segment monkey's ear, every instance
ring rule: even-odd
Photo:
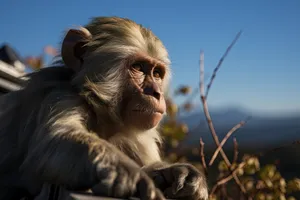
[[[63,60],[66,65],[66,66],[71,68],[75,71],[78,72],[81,68],[82,57],[85,52],[85,48],[84,46],[92,37],[91,33],[85,28],[81,27],[80,26],[79,30],[75,29],[70,29],[67,33],[62,43],[61,54]]]

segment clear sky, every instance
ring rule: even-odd
[[[154,0],[148,1],[118,0],[60,1],[56,0],[46,1],[35,1],[31,0],[23,1],[10,0],[12,1],[1,1],[0,24],[0,43],[7,42],[17,49],[21,56],[38,55],[46,44],[57,47],[66,29],[74,26],[86,24],[91,17],[95,16],[114,15],[130,18],[152,29],[162,40],[169,51],[172,62],[173,73],[172,88],[182,84],[187,84],[193,87],[197,87],[199,82],[199,53],[202,48],[205,53],[205,62],[206,76],[211,75],[213,69],[221,56],[237,32],[242,29],[243,33],[240,39],[232,50],[218,73],[209,97],[209,105],[214,106],[239,105],[254,111],[269,112],[287,112],[300,111],[300,0],[284,0],[220,1],[202,1],[198,0],[191,1],[187,0],[181,1]]]

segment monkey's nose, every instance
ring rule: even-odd
[[[152,96],[158,100],[160,100],[161,94],[161,93],[157,85],[155,84],[151,84],[153,85],[144,88],[144,94]]]

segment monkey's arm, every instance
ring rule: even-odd
[[[43,102],[43,105],[38,114],[39,116],[37,122],[39,125],[31,137],[28,147],[28,152],[22,167],[25,171],[36,177],[38,177],[44,181],[48,181],[52,183],[62,184],[72,188],[83,187],[89,187],[97,182],[96,169],[95,164],[98,162],[108,162],[108,165],[116,165],[117,160],[111,153],[113,151],[111,146],[87,130],[85,126],[86,116],[79,102],[75,100],[72,101],[68,99],[64,100],[54,105],[51,102],[60,97],[56,95],[49,95],[47,99]]]
[[[162,190],[166,198],[173,198],[171,199],[181,198],[193,200],[208,200],[208,190],[205,175],[200,171],[190,164],[182,163],[169,164],[165,162],[157,162],[145,167],[141,168],[154,180],[156,187]]]
[[[142,172],[137,164],[111,144],[87,130],[87,120],[89,117],[81,102],[76,100],[76,96],[70,95],[66,100],[60,100],[58,104],[51,105],[52,100],[58,96],[54,96],[43,103],[50,106],[45,109],[41,109],[39,116],[41,116],[40,125],[32,136],[28,146],[28,152],[22,167],[24,172],[40,179],[41,181],[65,186],[70,189],[85,189],[92,188],[93,192],[100,195],[119,197],[123,197],[130,196],[140,191],[142,199],[150,199],[149,196],[154,194],[159,199],[164,199],[159,191],[155,188],[154,184],[146,174]]]

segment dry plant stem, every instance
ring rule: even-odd
[[[217,65],[214,70],[209,83],[207,86],[206,95],[205,93],[205,98],[207,98],[209,91],[214,80],[217,72],[221,66],[224,60],[236,42],[239,38],[242,32],[243,31],[239,31],[238,33],[232,42],[228,47],[223,55],[219,61]]]
[[[238,152],[239,154],[238,149],[238,144],[236,138],[233,138],[234,150],[233,162],[231,163],[236,163],[238,159]]]
[[[204,147],[204,143],[201,137],[200,139],[200,154],[203,167],[206,175],[208,174],[207,169],[206,160],[205,162]]]
[[[218,147],[215,151],[209,163],[209,166],[211,166],[215,160],[219,152],[229,138],[234,132],[240,128],[245,125],[247,120],[243,121],[242,121],[233,127],[226,135],[223,139]]]
[[[239,169],[243,168],[246,164],[246,162],[243,162],[241,163],[227,176],[219,180],[213,187],[211,191],[210,195],[213,195],[218,187],[221,185],[222,185],[230,181],[234,176]]]
[[[220,143],[217,135],[209,112],[207,103],[206,98],[204,95],[204,54],[205,53],[201,52],[200,57],[200,92],[201,100],[205,116],[211,133],[214,140],[217,146],[220,146]],[[231,164],[225,153],[221,147],[220,153],[228,169],[231,169]],[[246,194],[246,191],[244,187],[241,183],[238,177],[234,174],[232,174],[236,182],[239,186],[240,190],[245,194]]]
[[[210,115],[208,109],[207,103],[205,98],[202,94],[201,96],[202,103],[203,105],[204,113],[206,117],[209,128],[212,134],[213,138],[215,142],[218,147],[220,146],[220,143],[214,128]],[[221,147],[220,152],[220,153],[228,169],[231,169],[231,164],[225,153]],[[241,183],[239,179],[236,175],[237,174],[232,174],[233,177],[243,193],[246,194],[246,191],[244,187]]]
[[[204,53],[202,50],[200,53],[200,91],[201,97],[203,93],[204,95]],[[206,100],[206,97],[205,98]]]
[[[204,113],[209,127],[210,131],[215,142],[217,146],[220,146],[220,143],[218,137],[214,128],[214,126],[208,110],[208,106],[205,98],[202,94],[201,97],[201,98],[203,106]],[[225,153],[221,147],[220,151],[223,158],[228,168],[230,168],[231,164]]]

